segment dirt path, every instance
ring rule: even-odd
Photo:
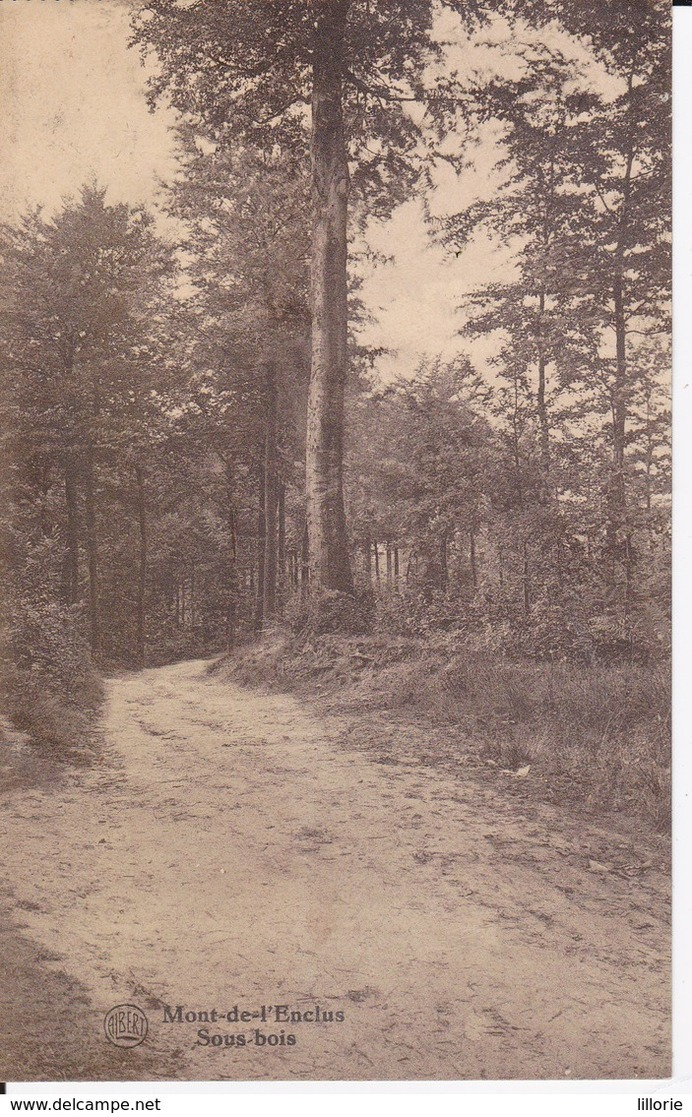
[[[203,663],[187,663],[118,678],[110,683],[105,763],[68,773],[60,789],[15,790],[7,800],[2,825],[5,877],[27,936],[42,949],[45,967],[71,976],[87,990],[86,1025],[101,1042],[103,1013],[120,1002],[136,1002],[149,1016],[147,1043],[122,1054],[123,1077],[136,1077],[153,1055],[164,1079],[173,1065],[180,1079],[661,1077],[669,1073],[669,973],[666,877],[655,863],[637,875],[589,870],[589,859],[607,841],[625,863],[644,864],[651,852],[634,846],[631,833],[606,831],[543,806],[528,810],[482,772],[456,773],[417,762],[425,730],[402,731],[394,764],[342,744],[353,728],[345,717],[311,714],[292,696],[251,692],[207,676]],[[164,1023],[163,1003],[191,1012],[248,1010],[280,1005],[309,1016],[298,1023],[276,1021],[273,1007],[266,1020]],[[197,1041],[200,1027],[212,1034],[248,1036],[246,1047],[202,1045]],[[295,1046],[250,1043],[258,1027],[262,1035],[295,1035]],[[315,1006],[346,1019],[314,1023]]]

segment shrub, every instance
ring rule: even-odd
[[[308,633],[317,636],[332,634],[353,635],[360,635],[368,632],[372,624],[374,609],[374,600],[371,593],[351,594],[329,590],[323,590],[318,593],[314,593],[305,601],[295,600],[286,611],[286,621],[295,634]]]
[[[1,696],[6,713],[15,726],[28,732],[35,743],[51,747],[63,753],[71,752],[89,736],[103,696],[101,679],[92,661],[88,646],[81,633],[80,615],[77,609],[42,600],[30,601],[24,599],[13,603],[8,612],[2,634],[3,654]]]

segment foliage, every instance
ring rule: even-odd
[[[178,110],[180,173],[165,197],[180,234],[176,247],[159,237],[152,213],[106,202],[106,191],[91,185],[49,216],[33,211],[2,232],[0,403],[4,433],[3,560],[10,589],[4,640],[6,700],[20,721],[30,704],[48,726],[57,710],[93,711],[99,694],[94,667],[133,666],[222,652],[262,630],[274,634],[284,621],[305,640],[379,634],[389,649],[411,640],[420,658],[397,676],[402,697],[426,680],[441,704],[502,728],[521,723],[560,752],[559,735],[584,702],[579,754],[597,755],[597,720],[605,718],[621,771],[627,732],[641,742],[652,722],[623,713],[645,693],[644,672],[661,672],[669,649],[669,417],[667,400],[669,119],[666,25],[656,4],[645,4],[635,24],[624,1],[609,5],[542,0],[486,5],[448,2],[445,16],[428,0],[330,0],[328,4],[150,0],[135,17],[135,42],[159,57],[151,102],[166,94]],[[481,236],[504,247],[503,280],[470,290],[458,359],[446,363],[432,354],[393,384],[379,380],[378,355],[358,348],[358,315],[367,314],[348,235],[388,216],[412,191],[429,202],[437,160],[461,175],[493,136],[499,188],[429,222],[432,235],[452,253],[471,251]],[[489,21],[495,32],[495,74],[464,74],[449,66],[447,33],[459,43]],[[321,539],[332,569],[339,577],[315,578],[315,541]],[[585,692],[602,670],[608,690],[591,702]],[[492,356],[476,368],[470,356],[478,339]],[[537,29],[559,19],[548,47]]]

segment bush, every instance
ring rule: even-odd
[[[72,752],[89,737],[103,697],[103,686],[82,633],[79,610],[52,602],[23,600],[10,607],[2,634],[3,654],[1,697],[7,715],[16,727],[26,731],[34,742],[65,753]]]
[[[369,631],[372,624],[374,612],[374,600],[371,593],[351,594],[335,591],[323,590],[319,593],[314,593],[305,601],[296,600],[286,609],[286,620],[293,632],[297,634],[309,633],[316,636],[333,634],[350,635],[361,635]]]

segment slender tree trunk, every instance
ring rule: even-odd
[[[537,343],[538,349],[538,363],[537,411],[539,423],[542,479],[542,489],[541,498],[546,501],[549,487],[550,463],[550,431],[546,395],[546,365],[545,348],[543,336],[543,320],[545,312],[545,293],[542,289],[539,296],[539,322]]]
[[[448,535],[446,531],[441,534],[439,545],[440,575],[440,587],[443,591],[447,590],[449,577],[448,570],[448,557],[447,553],[448,539]]]
[[[68,604],[74,604],[78,601],[79,587],[79,544],[78,521],[78,502],[76,476],[73,464],[69,461],[65,466],[65,491],[66,513],[66,551],[64,563],[64,597]]]
[[[29,471],[31,489],[34,491],[39,513],[40,530],[44,538],[48,538],[52,535],[53,523],[47,504],[47,500],[51,485],[51,463],[49,458],[40,455],[31,459]]]
[[[146,500],[144,474],[142,467],[136,464],[135,469],[139,531],[139,565],[138,572],[136,618],[137,644],[137,652],[140,665],[145,662],[146,599],[147,555],[148,540],[147,535]]]
[[[472,528],[469,533],[469,552],[470,566],[472,578],[472,583],[475,589],[478,585],[478,575],[476,555],[475,537],[475,533]]]
[[[629,223],[635,147],[634,130],[630,138],[623,178],[621,203],[617,228],[617,237],[613,254],[612,290],[613,308],[613,323],[615,334],[615,374],[612,395],[612,437],[613,464],[608,503],[609,508],[607,538],[609,550],[614,560],[621,558],[625,565],[626,582],[628,586],[631,578],[630,559],[630,538],[626,528],[626,504],[625,465],[626,431],[628,413],[627,324],[625,277],[627,266],[625,255],[626,236]],[[631,111],[633,92],[633,74],[628,78],[628,98]],[[623,540],[621,532],[626,532]]]
[[[228,584],[228,597],[226,627],[226,648],[229,652],[235,644],[237,606],[236,600],[237,590],[237,533],[235,515],[233,505],[230,503],[228,513],[230,537],[230,554]]]
[[[417,570],[417,558],[415,550],[411,549],[407,562],[405,574],[405,583],[408,585],[415,567]]]
[[[64,562],[64,595],[68,604],[75,604],[79,596],[79,537],[78,514],[77,471],[73,455],[70,455],[65,462],[64,471],[66,511],[66,550]],[[64,374],[68,384],[74,370],[74,354],[71,349],[65,358]],[[73,441],[74,435],[72,431],[68,436],[69,444]]]
[[[531,608],[529,574],[528,544],[524,542],[522,548],[522,577],[523,599],[523,606],[525,615],[529,615]]]
[[[628,409],[627,392],[626,316],[624,293],[624,264],[620,252],[616,252],[615,273],[613,288],[614,320],[616,339],[616,371],[612,397],[613,437],[613,468],[609,498],[608,537],[609,549],[613,559],[613,577],[617,579],[617,569],[615,564],[618,559],[623,563],[625,576],[625,590],[623,606],[624,621],[628,619],[630,607],[632,572],[631,547],[631,534],[627,526],[627,499],[625,477],[625,460],[627,413]]]
[[[96,507],[95,498],[95,467],[93,446],[88,444],[86,456],[85,479],[85,513],[89,579],[89,597],[90,643],[93,654],[99,653],[101,643],[101,635],[99,601],[99,562]]]
[[[300,581],[300,595],[301,601],[304,601],[308,592],[310,575],[309,558],[308,527],[306,519],[304,526],[301,550]]]
[[[646,439],[645,462],[645,500],[647,548],[649,554],[653,554],[654,548],[654,541],[651,518],[652,504],[652,473],[654,457],[654,442],[651,418],[651,397],[647,394],[646,403],[646,425],[645,429]]]
[[[381,581],[380,580],[380,574],[379,551],[379,544],[376,539],[373,544],[374,550],[374,556],[375,574],[377,582]]]
[[[284,601],[285,595],[287,574],[286,569],[286,521],[285,498],[285,485],[282,479],[279,479],[277,487],[277,510],[278,524],[277,557],[278,568],[277,573],[277,592],[280,607]]]
[[[266,558],[265,539],[266,524],[265,505],[266,493],[264,476],[261,477],[259,487],[258,530],[257,565],[257,579],[256,604],[254,622],[254,630],[257,634],[262,631],[264,616],[264,599],[265,565]]]
[[[266,368],[266,423],[263,486],[264,484],[264,560],[263,585],[262,625],[269,621],[275,616],[276,608],[277,562],[277,411],[278,402],[276,370],[274,363],[269,361]]]
[[[387,584],[391,584],[392,578],[392,555],[390,543],[388,541],[385,545],[386,553],[386,578]]]
[[[627,377],[626,336],[626,320],[623,289],[623,279],[619,272],[621,264],[618,269],[613,286],[614,318],[616,341],[616,372],[613,390],[613,465],[614,469],[613,488],[614,505],[618,512],[624,508],[625,500],[624,468],[625,454],[627,407],[626,399]]]
[[[237,542],[237,527],[234,502],[234,479],[232,466],[229,460],[225,460],[225,469],[227,488],[227,514],[230,545],[229,550],[228,579],[228,591],[226,621],[226,650],[230,651],[235,643],[237,612],[238,577],[237,568],[238,549]]]
[[[395,545],[393,549],[393,571],[395,584],[398,586],[400,570],[399,557],[399,550],[398,545]]]
[[[314,590],[325,589],[354,593],[346,529],[343,486],[344,396],[348,364],[347,337],[347,236],[349,177],[342,107],[343,47],[349,0],[322,0],[315,4],[311,146],[313,220],[312,235],[312,360],[308,404],[306,459],[306,490],[311,584]]]
[[[515,374],[513,385],[512,439],[514,461],[517,478],[517,485],[520,502],[523,508],[523,487],[521,483],[521,467],[520,440],[519,419],[520,415],[519,392],[519,383],[518,378]]]
[[[539,293],[539,313],[537,333],[538,367],[537,409],[540,437],[541,470],[542,476],[540,499],[542,503],[547,501],[550,488],[550,430],[546,394],[546,371],[545,332],[546,291],[542,288]],[[543,231],[543,244],[547,260],[553,233],[551,215],[556,198],[556,176],[555,161],[556,147],[560,143],[565,120],[561,108],[551,140],[551,152],[544,212]]]

